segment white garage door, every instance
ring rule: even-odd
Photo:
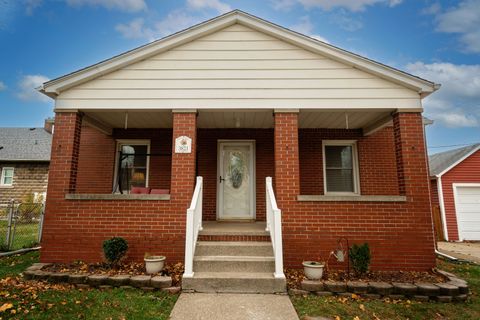
[[[460,241],[461,240],[480,240],[480,184],[473,184],[469,185],[463,184],[460,186],[454,186],[455,194],[455,202]]]

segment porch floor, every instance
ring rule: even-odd
[[[265,232],[266,224],[264,221],[250,222],[233,222],[203,221],[203,230],[198,234],[203,235],[240,235],[261,236],[270,235],[266,230]]]

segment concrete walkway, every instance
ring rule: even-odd
[[[212,320],[218,319],[241,320],[297,320],[299,319],[291,302],[287,295],[262,294],[226,294],[204,293],[182,293],[179,298],[170,316],[170,320],[182,320],[186,319],[193,320],[199,319]]]
[[[450,255],[456,258],[466,260],[480,264],[480,243],[478,242],[473,243],[459,242],[438,242],[438,250],[443,253]]]

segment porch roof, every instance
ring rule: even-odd
[[[338,109],[298,110],[299,114],[299,128],[357,129],[362,129],[366,135],[391,124],[391,114],[396,111],[392,109],[348,110]],[[136,128],[172,128],[172,110],[119,110],[115,111],[93,110],[84,110],[84,122],[110,135],[113,128],[131,129]],[[219,129],[224,128],[274,128],[274,109],[255,109],[253,110],[189,110],[198,113],[197,128]]]

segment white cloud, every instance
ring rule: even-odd
[[[116,9],[129,12],[135,12],[147,9],[147,5],[145,0],[66,0],[67,4],[71,6],[78,7],[86,5],[93,6],[100,6],[104,7],[108,9]]]
[[[3,83],[5,82],[0,81],[0,91],[2,91],[6,90],[7,86]]]
[[[119,24],[115,27],[116,31],[120,32],[124,38],[131,39],[145,38],[151,41],[154,36],[154,31],[151,29],[146,27],[143,18],[138,18],[133,20],[126,24]]]
[[[438,63],[426,64],[422,62],[416,62],[407,65],[407,70],[412,73],[426,79],[442,84],[441,89],[425,99],[424,103],[426,115],[440,123],[448,127],[471,127],[480,125],[480,65],[458,65],[450,63]]]
[[[278,10],[287,10],[297,4],[301,4],[306,8],[312,8],[316,7],[320,8],[324,10],[330,10],[334,8],[344,8],[351,11],[363,11],[368,6],[379,4],[384,4],[393,7],[402,3],[402,0],[271,0],[273,7]]]
[[[45,82],[49,80],[46,76],[40,75],[26,75],[21,78],[18,84],[18,88],[17,97],[22,100],[27,101],[38,101],[45,102],[50,100],[48,97],[42,94],[35,89],[40,86]]]
[[[463,51],[475,53],[480,53],[480,0],[467,0],[459,3],[458,6],[448,8],[442,11],[439,5],[437,7],[424,9],[424,13],[430,13],[435,15],[436,31],[446,33],[450,33],[459,34]]]
[[[323,37],[314,33],[314,26],[312,22],[311,21],[309,16],[303,16],[297,24],[290,26],[290,29],[316,39],[322,41],[326,43],[329,43],[329,41]]]
[[[232,9],[229,5],[225,3],[218,0],[187,0],[187,3],[190,8],[197,9],[213,9],[217,11],[218,13],[222,14],[231,11]]]
[[[25,13],[30,16],[34,14],[35,9],[39,7],[43,4],[43,0],[25,0],[24,3],[25,9]]]
[[[339,25],[342,29],[352,32],[360,29],[363,27],[363,23],[359,20],[355,18],[354,18],[344,9],[339,9],[339,10],[331,15],[330,18],[335,24]]]
[[[144,19],[140,18],[135,19],[126,24],[119,24],[114,28],[126,38],[131,39],[146,39],[150,41],[169,35],[189,27],[202,21],[201,17],[194,16],[182,10],[174,10],[167,15],[164,19],[157,22],[148,23]]]

